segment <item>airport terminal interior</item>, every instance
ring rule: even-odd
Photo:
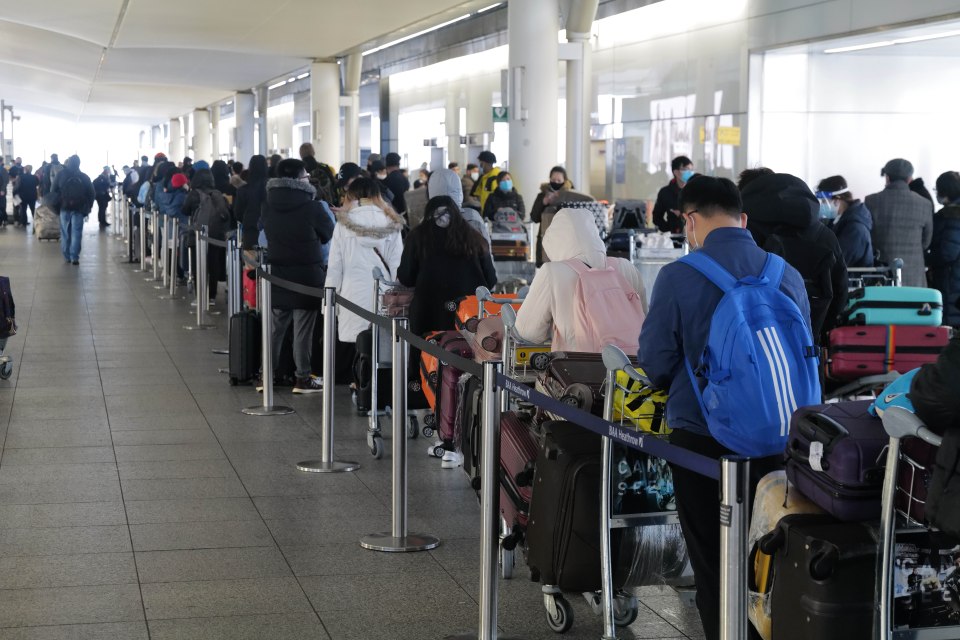
[[[37,172],[57,153],[61,162],[76,153],[83,173],[113,180],[100,226],[95,205],[84,226],[78,255],[37,233],[35,211],[20,225],[13,192],[0,195],[8,221],[0,227],[0,275],[10,279],[18,328],[0,351],[0,426],[0,640],[318,640],[483,638],[606,638],[601,605],[571,592],[558,612],[525,562],[522,543],[488,572],[501,541],[486,532],[478,492],[462,469],[424,453],[435,437],[405,432],[405,463],[396,460],[391,416],[383,416],[378,455],[347,381],[324,377],[324,393],[294,393],[289,384],[273,387],[273,405],[292,409],[284,415],[248,415],[241,410],[266,404],[250,378],[234,385],[231,313],[241,307],[240,251],[228,253],[233,292],[221,284],[209,309],[197,309],[203,276],[174,273],[156,225],[144,236],[146,213],[120,185],[142,162],[249,162],[252,156],[299,158],[306,143],[340,185],[345,162],[376,172],[404,168],[410,182],[455,164],[460,180],[482,157],[509,174],[527,212],[560,166],[576,190],[610,205],[636,202],[648,216],[660,189],[681,177],[671,160],[686,157],[682,169],[736,181],[743,169],[765,167],[791,174],[817,192],[821,179],[840,174],[857,199],[885,188],[881,170],[891,158],[906,158],[931,191],[939,174],[960,169],[956,108],[960,92],[960,7],[955,0],[476,0],[367,0],[357,5],[327,1],[49,0],[0,4],[0,153],[8,180],[17,159]],[[689,566],[680,577],[650,581],[617,594],[634,607],[616,626],[615,638],[714,640],[701,623]],[[408,530],[437,537],[438,547],[391,554],[360,546],[361,538],[396,526],[397,487],[405,494]],[[501,281],[534,277],[539,238],[529,223],[529,254],[494,263]],[[340,473],[310,473],[296,465],[329,456],[358,467]]]

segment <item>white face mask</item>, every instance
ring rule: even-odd
[[[470,176],[473,181],[477,181],[478,180],[480,176],[479,172],[475,171],[474,171],[472,172],[471,172]]]

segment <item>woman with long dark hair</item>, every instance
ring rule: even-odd
[[[234,206],[234,213],[237,220],[243,225],[242,234],[242,247],[246,250],[254,250],[258,244],[259,229],[258,224],[263,203],[266,197],[266,185],[268,173],[267,160],[263,155],[253,155],[250,160],[248,167],[249,174],[245,185],[239,188]]]
[[[478,286],[493,287],[497,281],[496,271],[486,242],[478,231],[464,219],[456,202],[448,196],[438,196],[429,200],[426,207],[423,222],[410,232],[406,240],[397,276],[401,283],[415,288],[410,310],[410,326],[412,332],[422,335],[430,331],[455,329],[454,313],[447,309],[447,303],[464,296],[473,295]]]

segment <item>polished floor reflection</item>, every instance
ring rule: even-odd
[[[410,528],[439,535],[443,544],[434,551],[399,556],[366,551],[357,542],[365,534],[389,529],[390,456],[373,461],[365,445],[365,422],[354,416],[348,395],[338,388],[336,398],[337,454],[363,464],[355,474],[311,475],[295,471],[295,462],[319,455],[320,397],[278,393],[276,402],[296,408],[294,415],[264,418],[241,415],[240,408],[260,402],[252,387],[230,387],[218,370],[227,360],[210,349],[226,346],[225,317],[216,317],[216,331],[188,332],[181,328],[194,320],[188,301],[159,300],[160,291],[122,260],[123,242],[88,226],[79,266],[65,264],[58,247],[12,227],[0,230],[0,275],[11,276],[20,330],[7,345],[16,362],[12,379],[0,383],[0,640],[272,639],[432,639],[476,627],[478,606],[479,507],[461,471],[444,470],[412,444],[410,466]],[[671,590],[644,588],[639,620],[621,638],[701,638],[696,610],[681,603]],[[500,624],[505,633],[530,639],[557,637],[546,627],[540,590],[520,565],[513,580],[500,584]],[[566,638],[598,638],[601,625],[582,599],[573,599],[577,621]]]

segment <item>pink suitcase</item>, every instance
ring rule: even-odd
[[[883,374],[892,371],[904,373],[928,363],[932,363],[949,341],[950,331],[948,327],[904,326],[884,325],[839,327],[831,331],[829,337],[829,354],[827,364],[827,376],[836,380],[853,380],[866,376]]]
[[[528,421],[524,421],[513,412],[506,412],[501,415],[500,478],[500,507],[503,518],[515,533],[521,536],[526,527],[528,518],[535,464],[540,447]]]

